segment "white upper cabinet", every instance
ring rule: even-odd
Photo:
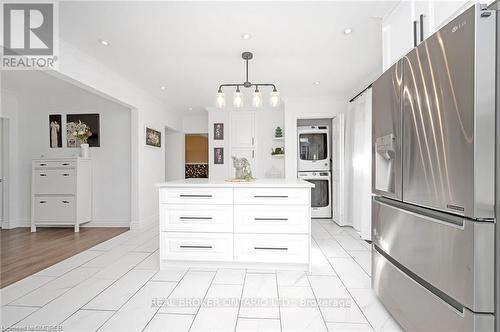
[[[382,26],[383,50],[383,67],[384,71],[388,68],[405,54],[413,48],[413,17],[412,13],[413,5],[411,1],[402,1],[397,4],[393,10],[384,20]]]
[[[406,54],[417,44],[428,37],[467,8],[477,2],[473,0],[412,0],[404,1],[404,0],[397,3],[392,11],[383,19],[382,26],[383,58],[383,70],[385,71]]]
[[[236,111],[231,113],[231,144],[232,148],[251,148],[255,147],[255,113],[253,112]]]

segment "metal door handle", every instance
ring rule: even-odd
[[[182,216],[178,218],[181,220],[211,220],[214,218],[210,217],[196,217]]]
[[[275,250],[282,251],[286,251],[289,249],[286,247],[254,247],[255,250]]]
[[[288,218],[259,218],[257,217],[253,219],[256,221],[288,221]]]
[[[415,20],[413,23],[413,33],[414,43],[414,47],[418,46],[417,45],[417,41],[418,37],[417,36],[417,25],[419,23]]]
[[[252,158],[254,158],[254,150],[252,150]]]
[[[210,249],[214,248],[212,246],[196,245],[180,245],[180,248],[183,249],[189,248],[200,249]]]
[[[254,137],[252,137],[252,147],[254,144]]]
[[[422,13],[420,16],[420,42],[423,42],[424,38],[424,27],[423,23],[424,19],[424,15]]]

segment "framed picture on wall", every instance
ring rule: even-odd
[[[87,142],[90,147],[100,147],[100,114],[66,114],[66,121],[67,147],[71,148],[75,147],[79,147],[81,143],[80,140],[73,135],[77,123],[81,122],[87,125],[90,129],[91,135],[88,137]]]
[[[53,114],[49,115],[49,144],[50,148],[61,148],[62,146],[62,115],[60,114]]]
[[[224,138],[224,124],[222,123],[214,123],[214,140],[223,140]]]
[[[224,164],[224,148],[214,148],[214,164]]]
[[[146,145],[155,147],[160,148],[161,146],[161,132],[151,128],[147,127],[146,126],[145,139]]]

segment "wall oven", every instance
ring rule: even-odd
[[[299,178],[312,183],[316,186],[311,190],[311,212],[312,218],[332,218],[331,199],[331,172],[299,172],[298,175]]]
[[[330,155],[329,130],[328,126],[301,126],[297,128],[298,138],[298,172],[307,171],[330,171]]]

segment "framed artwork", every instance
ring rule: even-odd
[[[80,146],[80,141],[75,137],[73,135],[75,125],[80,121],[85,124],[89,127],[92,134],[87,141],[90,147],[100,147],[100,114],[67,114],[66,119],[67,147],[71,148]]]
[[[61,114],[53,114],[49,115],[49,142],[50,148],[61,148],[62,146],[62,118]]]
[[[146,127],[145,140],[147,145],[160,148],[161,146],[161,132],[148,127]]]
[[[214,123],[214,140],[223,140],[224,138],[224,123]]]
[[[214,148],[214,164],[224,164],[224,148]]]

